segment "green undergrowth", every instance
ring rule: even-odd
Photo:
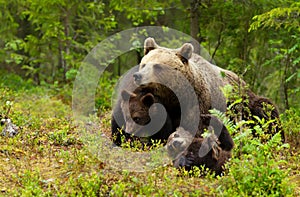
[[[234,137],[235,145],[232,160],[228,162],[225,174],[221,177],[216,177],[203,169],[196,168],[189,172],[173,168],[171,164],[161,166],[149,171],[139,172],[111,168],[108,162],[101,158],[101,153],[97,155],[91,152],[81,136],[82,128],[78,127],[72,117],[71,101],[64,101],[69,97],[61,96],[67,92],[72,92],[71,87],[61,92],[60,88],[54,90],[50,87],[41,86],[36,88],[30,81],[26,82],[21,80],[15,85],[1,82],[0,93],[0,110],[1,116],[8,116],[19,128],[19,134],[12,138],[0,136],[0,196],[299,196],[300,184],[299,136],[300,114],[299,110],[292,109],[282,114],[282,124],[285,129],[288,144],[281,144],[279,135],[275,135],[271,140],[266,143],[257,138],[252,138],[252,131],[242,126]],[[100,120],[96,128],[100,130],[100,134],[110,135],[110,107],[105,107],[98,113]],[[106,106],[110,106],[110,100],[102,99],[99,103],[107,102]],[[255,129],[261,133],[265,132],[260,126]],[[236,126],[227,122],[229,128]],[[0,126],[1,131],[4,126]]]

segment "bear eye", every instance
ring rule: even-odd
[[[154,67],[155,69],[160,70],[162,69],[162,66],[158,64],[155,64]]]
[[[141,69],[145,67],[146,64],[142,64],[140,67]]]
[[[133,117],[133,121],[137,123],[139,123],[141,120],[141,118],[137,117]]]

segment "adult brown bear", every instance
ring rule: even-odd
[[[132,74],[136,67],[130,70],[121,81],[118,93],[116,104],[113,110],[112,125],[112,134],[114,138],[114,142],[120,146],[122,134],[119,131],[126,122],[122,113],[121,102],[122,101],[120,92],[128,87],[133,89],[128,91],[134,91],[136,87],[141,85],[142,89],[148,89],[154,95],[160,99],[170,115],[173,126],[173,132],[178,126],[182,126],[187,130],[193,133],[204,130],[204,128],[200,118],[200,114],[209,114],[208,110],[212,108],[216,108],[222,111],[226,111],[226,100],[219,87],[229,83],[229,81],[233,81],[239,78],[234,73],[222,69],[210,64],[201,57],[193,53],[193,47],[189,44],[185,44],[179,49],[169,49],[158,46],[152,38],[145,40],[145,54],[139,66],[139,71]],[[223,78],[221,77],[221,72],[223,72],[229,77]],[[176,90],[179,94],[169,94]],[[182,98],[180,104],[178,101],[178,96]],[[193,93],[197,95],[194,101]],[[128,137],[127,132],[121,132]],[[188,84],[183,82],[188,80]],[[166,91],[169,89],[173,91]]]
[[[135,84],[146,87],[150,87],[155,90],[155,95],[161,98],[166,98],[171,97],[161,88],[161,84],[168,86],[172,90],[179,90],[183,96],[187,90],[186,86],[182,84],[183,79],[178,79],[176,72],[181,73],[189,82],[192,85],[197,96],[198,101],[197,105],[199,108],[200,114],[209,114],[209,110],[214,108],[220,111],[225,112],[227,108],[227,102],[221,88],[227,85],[232,85],[236,92],[243,92],[249,100],[247,105],[252,113],[247,117],[242,117],[251,119],[251,116],[258,116],[259,118],[272,119],[279,119],[279,115],[276,108],[268,99],[264,99],[254,94],[247,86],[247,84],[234,73],[216,66],[210,63],[200,56],[194,53],[193,52],[193,46],[188,43],[183,44],[179,49],[170,49],[157,45],[153,38],[146,38],[144,45],[144,53],[145,55],[140,62],[139,71],[133,74]],[[275,107],[274,109],[271,116],[265,116],[265,109],[261,107],[265,102]],[[189,115],[189,109],[183,117],[193,118],[195,115],[191,109]],[[200,118],[199,127],[197,133],[201,133],[203,130],[203,125]],[[188,97],[186,97],[185,103],[180,103],[181,106],[186,104],[190,101]],[[189,131],[189,124],[183,125],[185,130]],[[269,129],[269,133],[273,133],[274,129],[272,125]],[[279,131],[278,124],[275,124],[275,131]],[[217,136],[220,134],[220,131],[215,131]],[[282,130],[282,139],[284,140],[284,135]],[[190,108],[195,106],[189,105]]]

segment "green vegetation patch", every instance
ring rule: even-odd
[[[8,116],[19,128],[19,134],[12,138],[3,136],[0,137],[0,189],[1,195],[8,196],[140,196],[233,196],[295,196],[299,195],[300,184],[299,149],[299,110],[291,109],[282,114],[282,124],[285,130],[288,144],[281,144],[279,135],[275,135],[267,143],[262,139],[253,137],[251,129],[247,128],[247,123],[243,122],[236,125],[226,119],[225,114],[215,113],[225,124],[230,132],[234,135],[235,147],[233,151],[233,158],[228,162],[225,174],[221,177],[216,177],[204,168],[195,168],[188,172],[182,169],[174,169],[171,164],[140,173],[113,169],[101,157],[93,155],[83,142],[80,134],[81,130],[74,122],[71,108],[61,97],[56,96],[61,94],[60,90],[54,90],[47,87],[31,87],[31,91],[27,91],[20,86],[16,89],[7,86],[0,88],[0,110],[2,116]],[[99,125],[96,127],[100,133],[110,136],[110,115],[111,111],[109,106],[101,109],[96,118],[100,118]],[[254,128],[263,136],[267,122],[261,120],[263,124]],[[138,145],[131,151],[139,151]],[[70,90],[64,90],[64,92],[72,92]]]

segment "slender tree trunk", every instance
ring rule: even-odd
[[[287,75],[288,68],[290,64],[289,61],[290,63],[290,56],[288,53],[286,60],[284,71],[283,81],[282,82],[283,84],[284,96],[285,110],[289,109],[288,93],[288,82],[286,80],[288,76]]]
[[[249,37],[248,39],[249,35],[248,31],[249,27],[249,23],[250,22],[246,21],[245,28],[244,46],[243,52],[244,50],[243,59],[243,67],[246,68],[247,63],[245,62],[248,62],[249,56],[248,45],[249,47]]]
[[[217,51],[221,44],[223,40],[222,36],[223,30],[223,24],[220,28],[218,38],[217,44],[215,48],[213,53],[212,54],[210,62],[213,62],[213,58],[215,57]]]
[[[41,64],[39,63],[33,65],[34,71],[33,75],[34,81],[38,84],[36,85],[40,85],[40,74],[39,76],[40,68]],[[36,46],[38,47],[37,51],[38,49],[38,54],[42,53],[41,52],[41,48],[40,46]]]
[[[190,15],[190,28],[191,32],[190,32],[192,37],[197,40],[198,38],[199,29],[198,12],[199,2],[200,4],[199,0],[192,0],[191,4]]]
[[[67,57],[68,55],[69,57],[70,51],[70,43],[69,36],[70,34],[69,29],[70,31],[69,27],[70,23],[69,25],[69,12],[67,12],[65,17],[64,20],[64,33],[66,38],[65,42],[66,42],[64,50]],[[66,60],[67,59],[63,57],[63,81],[66,82],[66,74],[68,70],[68,66]]]
[[[40,85],[40,77],[39,73],[40,63],[39,63],[35,65],[34,68],[35,71],[33,75],[34,81],[38,84],[36,85]]]
[[[65,67],[65,63],[63,53],[63,46],[62,42],[64,41],[60,40],[59,41],[59,58],[58,69],[60,73],[60,70],[64,70]],[[63,81],[65,81],[65,75],[63,71],[63,75],[64,75],[63,77],[62,75]]]
[[[200,41],[199,37],[200,31],[199,20],[198,7],[199,9],[200,0],[192,0],[192,2],[190,4],[190,33],[193,38],[199,42],[197,43],[192,43],[194,47],[194,52],[198,54],[200,54],[200,45],[199,47]]]

